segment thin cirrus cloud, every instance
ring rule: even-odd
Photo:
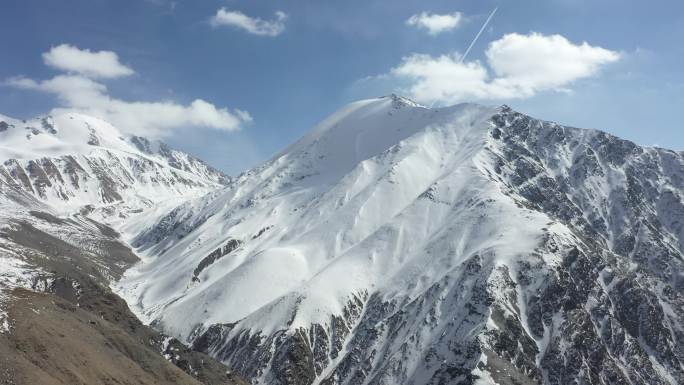
[[[186,127],[204,127],[213,129],[231,131],[240,129],[244,124],[253,121],[248,112],[237,109],[219,108],[207,101],[196,99],[186,106],[173,101],[126,101],[111,96],[106,85],[94,79],[99,78],[124,76],[132,74],[133,70],[127,67],[120,67],[118,59],[113,62],[108,62],[110,66],[97,73],[93,68],[92,58],[102,58],[101,52],[109,52],[108,58],[117,58],[115,53],[108,51],[93,52],[66,45],[61,45],[52,49],[43,55],[46,64],[66,72],[45,80],[36,80],[24,77],[14,77],[5,81],[4,85],[22,89],[31,90],[56,95],[61,105],[51,110],[52,114],[74,111],[106,119],[126,133],[154,137],[161,137],[170,135],[174,129]]]
[[[262,36],[274,37],[280,35],[285,29],[285,22],[287,15],[283,12],[279,11],[275,12],[275,19],[271,20],[265,20],[258,18],[248,16],[241,12],[228,10],[225,8],[220,8],[210,20],[211,25],[215,27],[225,26],[229,26],[241,29],[251,34]]]
[[[596,46],[592,46],[585,42],[576,45],[561,35],[544,35],[537,33],[523,34],[511,33],[490,43],[485,53],[486,65],[479,61],[463,62],[458,53],[435,56],[423,54],[413,54],[403,58],[400,64],[390,70],[383,78],[390,77],[403,84],[408,84],[401,92],[405,93],[416,100],[425,103],[454,103],[471,100],[511,99],[531,97],[542,91],[565,91],[575,81],[596,75],[602,67],[620,59],[620,53]]]
[[[447,14],[437,14],[425,12],[420,12],[422,13],[413,15],[405,22],[408,25],[427,30],[429,34],[434,36],[446,32],[450,31],[460,26],[464,19],[462,13],[458,12]]]

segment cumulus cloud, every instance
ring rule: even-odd
[[[94,52],[87,49],[83,50],[68,44],[63,44],[53,47],[42,55],[45,64],[49,66],[60,70],[78,73],[89,77],[106,78],[113,78],[130,75],[134,73],[132,69],[120,63],[118,56],[115,52],[109,51],[100,51]]]
[[[516,87],[526,94],[530,94],[542,89],[555,89],[563,87],[576,79],[592,76],[597,73],[602,65],[617,61],[620,57],[619,53],[603,48],[589,45],[586,41],[578,45],[574,44],[561,35],[546,36],[536,33],[524,35],[515,34],[506,34],[503,38],[491,43],[486,51],[487,61],[498,78],[503,82],[508,82],[511,86]]]
[[[447,14],[437,14],[425,12],[421,12],[423,13],[412,15],[406,22],[407,25],[413,26],[427,30],[430,35],[435,35],[452,30],[460,26],[464,18],[463,17],[462,13],[458,12]]]
[[[547,36],[536,33],[525,35],[512,33],[490,43],[486,51],[486,65],[478,61],[470,62],[463,62],[459,53],[436,56],[420,54],[412,54],[402,59],[401,63],[390,71],[390,75],[409,84],[404,91],[416,100],[426,103],[454,103],[466,100],[527,98],[543,91],[554,90],[564,90],[577,80],[596,75],[603,65],[617,61],[621,57],[618,52],[590,45],[585,42],[576,45],[560,35]]]
[[[288,18],[284,12],[278,11],[275,14],[275,19],[271,20],[265,20],[248,16],[241,12],[228,10],[222,6],[210,20],[212,26],[216,27],[223,26],[230,26],[238,28],[255,35],[274,37],[280,35],[285,29],[284,21]]]
[[[489,86],[487,69],[478,62],[462,63],[459,55],[443,55],[435,57],[423,54],[413,54],[403,59],[400,65],[391,70],[392,75],[408,81],[410,85],[406,91],[415,100],[427,103],[442,102],[453,102],[471,99],[484,99],[493,92]]]
[[[229,131],[236,130],[252,119],[248,112],[237,109],[218,108],[213,104],[199,98],[186,105],[171,101],[127,101],[111,96],[106,85],[80,73],[69,73],[58,75],[50,79],[39,81],[24,77],[9,78],[3,85],[22,89],[38,91],[54,95],[58,98],[61,106],[52,110],[53,114],[75,111],[105,119],[127,133],[152,137],[169,136],[174,129],[186,127],[203,127]]]

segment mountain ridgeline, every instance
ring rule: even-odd
[[[201,195],[229,182],[228,177],[195,157],[170,148],[163,143],[136,136],[126,137],[110,124],[98,119],[74,113],[65,115],[22,121],[0,116],[4,129],[0,134],[0,154],[2,161],[0,168],[0,177],[67,214],[79,210],[103,221],[110,221],[127,217],[161,201]]]
[[[6,132],[0,132],[0,152],[5,157],[0,176],[7,208],[5,233],[14,235],[20,219],[45,232],[44,220],[62,221],[76,240],[80,225],[95,233],[102,227],[108,240],[132,247],[110,267],[94,248],[83,258],[106,268],[106,281],[144,324],[185,344],[188,351],[213,357],[253,384],[464,384],[530,385],[535,384],[637,384],[674,385],[684,383],[684,152],[643,146],[594,130],[578,129],[532,118],[508,108],[465,104],[431,109],[395,95],[351,103],[337,111],[296,142],[266,162],[231,179],[200,161],[155,142],[109,134],[113,128],[84,117],[65,118],[52,129],[32,123],[38,133],[6,118]],[[63,135],[74,119],[88,123],[81,137],[89,138],[89,126],[96,126],[97,143],[55,149],[55,145],[3,148],[3,134],[22,128],[15,141]],[[25,212],[23,200],[35,202],[35,211],[48,212],[55,217]],[[31,264],[28,257],[13,257],[28,265],[13,264],[17,276]],[[84,173],[70,171],[68,156],[75,158]],[[108,182],[96,170],[107,165]],[[75,188],[71,174],[86,188]],[[15,278],[14,286],[27,287]]]

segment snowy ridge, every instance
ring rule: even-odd
[[[256,383],[280,384],[473,383],[558,383],[581,377],[587,383],[638,383],[647,376],[653,384],[673,384],[684,379],[682,311],[682,268],[684,165],[682,154],[662,149],[646,149],[600,132],[575,129],[529,118],[504,106],[496,108],[467,104],[433,110],[392,96],[352,103],[330,116],[311,132],[266,163],[241,175],[224,189],[187,202],[167,212],[159,221],[132,219],[124,228],[145,261],[128,272],[116,289],[135,308],[141,318],[220,359]],[[575,344],[577,336],[599,349],[594,357]],[[641,322],[649,325],[650,331],[633,324],[635,305]]]
[[[159,202],[173,200],[180,203],[185,197],[200,196],[229,182],[226,176],[190,155],[169,148],[162,143],[149,141],[139,137],[126,138],[114,127],[99,119],[69,112],[65,115],[22,121],[0,116],[0,178],[20,186],[26,192],[32,194],[64,215],[81,212],[103,221],[114,223],[127,216],[136,214]]]

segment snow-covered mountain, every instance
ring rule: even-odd
[[[22,189],[38,198],[63,214],[81,212],[103,221],[112,223],[156,205],[172,202],[178,204],[178,199],[202,195],[221,186],[229,181],[225,175],[196,158],[182,152],[169,149],[165,144],[139,137],[126,137],[117,128],[99,119],[74,113],[22,121],[0,115],[0,177],[9,183],[18,184]]]
[[[124,300],[114,294],[109,286],[139,259],[116,230],[101,221],[117,226],[138,215],[150,216],[166,205],[175,205],[184,200],[220,188],[227,178],[197,159],[157,143],[138,138],[124,139],[114,127],[94,118],[70,114],[64,116],[23,122],[0,116],[0,374],[0,382],[10,384],[92,384],[111,383],[207,385],[244,384],[222,364],[141,323],[130,310]]]
[[[138,259],[121,241],[127,240],[143,260],[125,273],[115,288],[147,323],[217,358],[256,383],[271,384],[678,384],[684,382],[684,153],[657,148],[645,148],[598,131],[571,128],[531,118],[507,108],[465,104],[434,110],[394,96],[351,103],[328,118],[310,133],[262,165],[232,180],[194,157],[140,137],[126,137],[104,121],[76,114],[24,121],[0,117],[0,340],[21,337],[21,299],[10,291],[24,287],[81,304],[123,326],[133,322],[105,286]],[[123,348],[124,352],[171,349],[163,336],[136,328],[137,339],[148,343]],[[205,359],[190,351],[190,375]],[[214,365],[202,375],[219,375],[223,369]],[[72,322],[90,325],[88,312]],[[180,367],[188,362],[169,353]],[[41,303],[55,305],[56,297],[49,297]],[[93,345],[98,353],[111,345]],[[14,345],[0,343],[0,353]]]
[[[427,108],[394,96],[352,103],[332,115],[307,135],[264,164],[237,177],[224,188],[187,201],[159,216],[133,217],[121,226],[144,261],[124,274],[116,289],[143,318],[159,329],[217,357],[257,384],[680,384],[684,382],[684,152],[642,147],[599,131],[578,129],[534,119],[503,106],[496,108],[465,104],[444,108]]]

